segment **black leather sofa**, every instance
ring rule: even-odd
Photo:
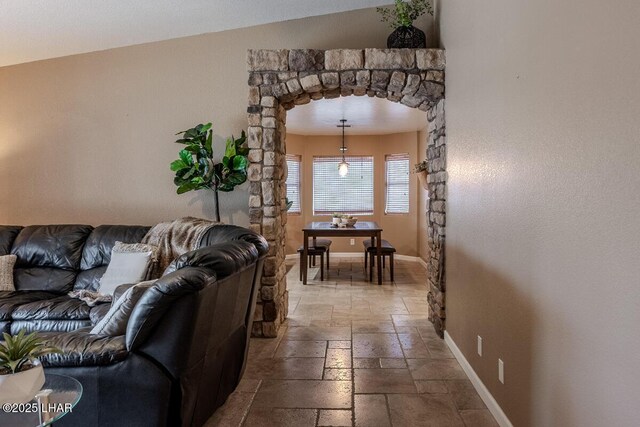
[[[60,348],[63,353],[45,356],[42,361],[46,372],[72,376],[81,382],[84,389],[82,398],[72,413],[55,424],[62,426],[201,426],[211,416],[238,384],[245,365],[253,312],[264,259],[269,246],[263,237],[247,229],[229,225],[214,226],[203,236],[199,248],[175,259],[158,281],[146,291],[132,313],[125,335],[113,337],[92,335],[89,329],[108,311],[109,303],[91,307],[65,294],[73,289],[96,289],[110,259],[111,249],[117,240],[130,243],[139,242],[150,228],[137,226],[107,225],[94,228],[86,225],[50,225],[22,227],[0,226],[0,255],[17,254],[14,276],[15,292],[0,291],[0,329],[14,333],[22,329],[41,331],[50,343]]]

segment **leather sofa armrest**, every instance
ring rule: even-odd
[[[269,245],[266,239],[261,235],[249,229],[235,225],[222,224],[211,227],[203,236],[200,243],[200,247],[202,248],[222,243],[241,241],[247,242],[253,244],[257,250],[260,257],[266,256],[269,249]]]
[[[124,360],[128,354],[125,343],[125,336],[115,336],[117,337],[95,335],[89,333],[90,328],[84,328],[66,333],[42,333],[46,346],[52,346],[58,348],[62,353],[56,354],[56,353],[44,355],[39,358],[44,367],[66,367],[89,366],[101,366],[114,364]]]
[[[116,301],[118,299],[130,288],[136,285],[137,284],[131,283],[129,284],[124,284],[117,286],[114,292],[112,297],[112,301]]]

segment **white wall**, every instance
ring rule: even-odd
[[[640,2],[627,0],[606,3],[594,0],[536,1],[497,0],[490,2],[442,0],[440,13],[441,41],[447,52],[446,96],[449,181],[447,215],[447,330],[516,426],[635,426],[640,422],[640,174]],[[506,384],[497,383],[497,357],[505,360]],[[484,337],[484,357],[476,356],[475,345],[478,333]]]

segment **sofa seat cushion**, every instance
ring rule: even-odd
[[[84,301],[64,295],[45,300],[36,301],[21,305],[15,308],[12,315],[12,319],[17,320],[85,320],[90,319],[90,314],[91,308]]]
[[[22,305],[36,301],[42,301],[55,298],[59,296],[59,294],[50,292],[40,291],[0,291],[0,321],[11,321],[13,312],[16,308]]]
[[[49,354],[39,358],[45,367],[66,367],[89,366],[101,366],[114,364],[124,360],[128,354],[125,344],[125,336],[115,336],[117,337],[94,335],[89,333],[89,327],[66,333],[42,333],[46,346],[53,346],[61,350],[61,354]]]

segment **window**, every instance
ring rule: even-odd
[[[385,214],[400,214],[409,213],[409,154],[390,154],[385,157],[386,169],[386,195]]]
[[[343,157],[313,157],[313,215],[328,215],[335,212],[362,215],[373,214],[374,202],[373,157],[361,156],[345,156],[345,160],[349,163],[349,173],[344,177],[340,177],[338,173],[338,165]]]
[[[292,204],[288,212],[290,214],[301,214],[300,187],[301,187],[300,172],[301,157],[297,155],[291,155],[287,154],[286,157],[287,167],[288,173],[286,181],[286,196],[288,200]]]

